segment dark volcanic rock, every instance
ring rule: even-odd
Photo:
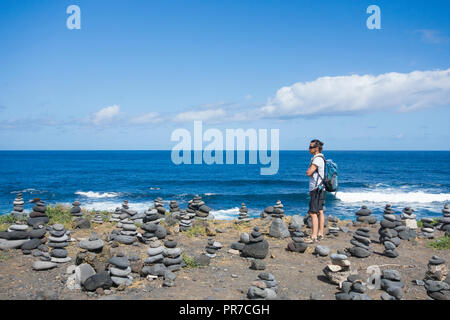
[[[97,288],[108,289],[113,285],[112,279],[111,278],[107,272],[100,272],[86,279],[83,285],[86,290],[89,291],[95,291]]]
[[[258,259],[263,259],[267,256],[269,248],[269,243],[265,240],[262,241],[254,243],[251,243],[245,244],[241,252],[243,257],[250,257]]]

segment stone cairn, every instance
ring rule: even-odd
[[[336,217],[331,215],[328,215],[327,219],[331,224],[331,226],[328,226],[328,230],[327,235],[330,235],[336,237],[339,235],[340,228],[336,225],[339,221],[340,220]]]
[[[358,222],[366,223],[371,225],[376,223],[377,222],[377,218],[375,216],[371,216],[372,213],[370,209],[366,208],[368,207],[364,205],[356,212]]]
[[[169,212],[170,212],[173,219],[180,220],[180,216],[181,210],[180,210],[178,202],[175,200],[171,200],[169,203]]]
[[[383,217],[384,219],[380,221],[379,238],[380,243],[384,245],[385,249],[383,254],[388,257],[395,258],[398,256],[398,252],[394,249],[399,246],[401,241],[398,236],[399,232],[396,230],[401,227],[405,228],[401,219],[400,216],[396,215],[392,209],[390,204],[386,204],[384,211]]]
[[[239,213],[238,220],[235,222],[238,223],[247,222],[251,220],[251,219],[248,213],[248,209],[245,204],[246,203],[242,203],[241,206],[240,210],[239,208]]]
[[[142,223],[143,222],[142,220],[145,215],[146,214],[137,214],[137,211],[133,210],[130,209],[127,200],[124,200],[124,203],[122,204],[122,208],[120,209],[121,213],[119,219],[120,217],[120,222],[122,222],[125,220],[131,220]]]
[[[166,213],[166,211],[164,207],[163,200],[161,197],[159,197],[154,200],[154,206],[157,211],[162,215],[165,215]]]
[[[299,215],[295,215],[291,217],[291,220],[288,227],[288,231],[289,231],[291,236],[291,240],[287,245],[287,250],[289,251],[302,253],[306,251],[307,245],[304,241],[305,233],[301,231],[304,223],[303,218]]]
[[[287,227],[281,218],[274,218],[272,221],[269,231],[269,236],[276,238],[282,239],[286,238],[290,236],[290,233]]]
[[[28,241],[29,235],[27,231],[28,227],[25,225],[14,224],[9,227],[7,231],[0,231],[0,249],[7,249],[20,248],[24,243]]]
[[[190,209],[194,211],[196,215],[196,218],[202,219],[206,219],[211,218],[210,211],[212,209],[205,205],[205,202],[203,201],[201,196],[196,195],[193,199],[188,201],[188,209]]]
[[[370,246],[371,241],[370,238],[370,229],[368,228],[362,227],[357,229],[350,242],[354,247],[349,248],[348,251],[352,256],[360,258],[365,258],[371,255]]]
[[[52,250],[50,254],[51,258],[51,262],[62,263],[71,261],[71,258],[67,256],[67,250],[64,248],[68,246],[68,242],[70,239],[70,234],[65,228],[62,224],[55,224],[50,228],[49,232],[50,234],[49,239],[48,246],[52,248]]]
[[[328,280],[332,283],[338,285],[340,289],[343,283],[348,277],[351,273],[351,264],[346,254],[338,254],[334,253],[330,255],[331,260],[331,264],[327,265],[323,270],[323,272]]]
[[[207,244],[205,248],[206,253],[205,253],[208,257],[212,258],[216,257],[216,254],[218,250],[222,248],[222,244],[221,243],[214,240],[214,238],[209,238]]]
[[[414,230],[418,228],[416,218],[416,214],[414,214],[414,210],[413,209],[409,207],[405,207],[402,212],[401,217],[402,220],[404,225],[408,228]]]
[[[192,225],[192,221],[196,216],[195,211],[189,208],[186,210],[181,210],[179,214],[179,225],[180,231],[186,231],[190,229]]]
[[[275,277],[270,273],[265,272],[258,275],[258,279],[252,282],[247,294],[248,299],[260,299],[269,300],[277,298],[278,288],[278,283],[275,279]]]
[[[103,224],[103,218],[100,212],[98,211],[96,211],[96,213],[92,222],[95,223],[99,224]]]
[[[13,206],[13,210],[11,213],[12,217],[13,216],[17,219],[22,219],[24,216],[24,212],[23,214],[24,208],[24,201],[22,197],[22,193],[18,193],[16,198],[14,199]]]
[[[170,238],[163,242],[165,247],[163,251],[163,257],[164,255],[163,263],[167,270],[172,271],[177,271],[181,269],[183,265],[183,260],[181,255],[182,253],[182,249],[177,247],[177,243],[174,239]]]
[[[446,236],[450,237],[450,208],[448,204],[445,204],[445,205],[442,211],[443,215],[443,217],[438,219],[439,223],[441,223],[440,230],[444,231]]]
[[[149,223],[147,222],[158,224],[156,223],[160,223],[164,218],[165,220],[165,215],[166,211],[163,205],[162,198],[158,198],[154,200],[154,206],[150,208],[145,212],[145,216],[143,220],[144,223]]]
[[[335,296],[336,300],[372,300],[365,292],[367,291],[367,286],[357,274],[350,274],[347,278],[347,280],[342,282],[341,288],[341,292],[336,293]]]
[[[250,239],[249,235],[245,232],[243,232],[240,234],[240,238],[238,242],[235,242],[231,244],[231,249],[240,251],[244,248],[245,244],[249,243],[249,239]]]
[[[109,261],[109,274],[111,279],[115,286],[123,285],[128,286],[132,284],[133,278],[130,274],[131,274],[131,270],[130,263],[127,257],[123,253],[119,252],[116,256],[112,257]]]
[[[83,215],[81,211],[81,203],[79,201],[75,201],[72,203],[72,207],[70,211],[71,216],[75,218],[80,217]]]
[[[254,227],[254,228],[249,237],[249,241],[243,247],[241,253],[243,257],[248,257],[258,259],[264,259],[267,255],[269,251],[269,243],[265,240],[258,227]]]
[[[148,222],[141,225],[141,229],[144,231],[142,234],[138,235],[138,238],[141,242],[146,243],[150,243],[152,238],[156,237],[158,239],[163,239],[166,237],[167,233],[166,229],[161,225],[150,222]]]
[[[433,223],[434,222],[432,218],[422,218],[421,221],[422,223],[421,232],[418,233],[418,237],[423,238],[429,239],[433,239],[435,236],[435,227]]]
[[[13,224],[8,228],[8,232],[16,232],[18,231],[23,232],[27,232],[30,239],[22,244],[20,248],[21,248],[23,254],[27,255],[33,253],[34,256],[39,256],[40,254],[39,250],[35,250],[45,241],[44,237],[46,233],[46,229],[40,228],[36,224],[36,230],[27,231],[28,227],[27,225],[17,224]]]
[[[103,240],[99,239],[98,234],[94,232],[92,232],[89,237],[88,239],[83,240],[79,242],[79,247],[88,251],[96,253],[100,253],[102,251],[104,244]]]
[[[118,207],[117,207],[114,212],[113,214],[112,212],[111,218],[108,220],[111,222],[118,222],[120,221],[121,209]]]
[[[131,245],[135,243],[137,239],[137,228],[133,221],[132,221],[128,219],[124,219],[119,222],[118,227],[122,229],[120,231],[116,229],[113,232],[115,231],[115,235],[113,239],[122,244]]]
[[[50,221],[49,220],[48,216],[46,214],[46,210],[47,208],[43,201],[38,200],[36,204],[33,208],[33,211],[29,214],[29,218],[27,220],[28,225],[32,226],[36,224],[46,224]]]
[[[386,300],[401,300],[403,296],[403,291],[404,283],[400,281],[402,280],[400,273],[396,270],[390,269],[386,269],[388,270],[383,270],[381,277],[381,287],[385,292],[381,295],[381,299]]]
[[[437,300],[450,300],[450,286],[448,274],[448,270],[444,259],[438,256],[434,255],[429,261],[427,267],[427,271],[425,277],[425,287],[427,291],[427,295],[431,298]]]
[[[164,249],[162,245],[160,239],[159,241],[157,237],[152,237],[149,242],[149,247],[147,250],[148,257],[143,261],[146,266],[155,264],[162,263],[164,257],[162,253],[163,253]]]
[[[261,218],[273,217],[274,218],[283,218],[284,216],[284,206],[281,202],[281,200],[278,200],[274,206],[270,206],[265,208],[263,213],[261,213]]]

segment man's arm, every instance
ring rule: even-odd
[[[318,168],[315,164],[311,164],[309,168],[307,169],[306,174],[307,176],[311,176],[317,169]]]

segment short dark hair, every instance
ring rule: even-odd
[[[314,147],[319,147],[319,152],[322,152],[323,147],[324,143],[317,139],[313,139],[315,140],[311,140],[311,142],[309,143],[314,144]]]

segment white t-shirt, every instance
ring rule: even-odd
[[[324,177],[325,173],[325,163],[323,158],[318,155],[322,155],[323,154],[318,154],[312,158],[312,164],[316,165],[318,169],[310,176],[309,185],[309,191],[313,191],[315,189],[322,183],[322,179],[321,177]],[[319,177],[318,171],[321,175]]]

